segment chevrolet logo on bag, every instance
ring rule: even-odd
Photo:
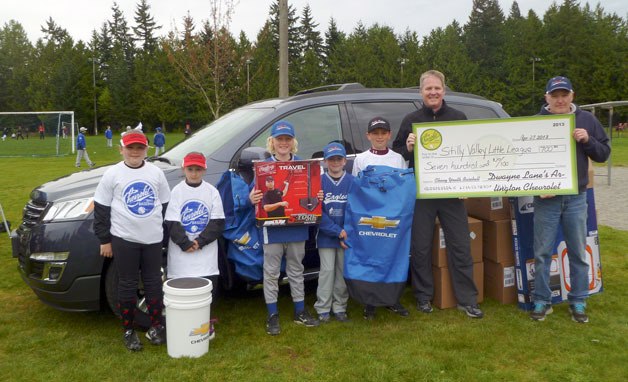
[[[361,217],[358,223],[360,225],[370,225],[372,228],[377,229],[395,228],[398,227],[400,220],[389,220],[385,217],[379,216],[372,216],[371,218]]]
[[[237,244],[243,245],[247,245],[251,239],[249,232],[245,232],[241,237],[233,241]]]

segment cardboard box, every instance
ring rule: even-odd
[[[503,304],[513,304],[517,303],[517,289],[515,279],[515,271],[514,262],[507,264],[500,264],[489,260],[484,260],[484,292],[486,296],[494,299]]]
[[[468,217],[469,230],[471,250],[471,255],[474,263],[478,263],[482,261],[482,257],[483,249],[482,245],[483,237],[483,226],[481,221],[470,217]],[[447,261],[446,243],[441,225],[437,220],[434,231],[432,250],[432,266],[439,267],[448,267]]]
[[[510,217],[510,208],[508,198],[496,197],[486,197],[484,198],[469,198],[465,200],[465,204],[468,215],[481,220],[489,221],[493,221],[507,219]]]
[[[588,182],[586,188],[593,188],[594,186],[594,180],[595,174],[592,160],[589,157],[588,164]]]
[[[433,267],[434,285],[434,296],[433,303],[437,308],[442,309],[452,308],[457,306],[457,301],[454,295],[452,286],[450,273],[448,267]],[[483,281],[484,267],[482,262],[473,264],[473,278],[478,291],[478,303],[483,302],[484,292],[484,285]]]
[[[512,235],[512,221],[509,219],[506,220],[490,221],[483,221],[483,257],[496,263],[507,264],[514,264],[514,255]]]

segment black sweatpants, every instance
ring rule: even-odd
[[[115,265],[119,275],[118,292],[118,300],[121,304],[137,300],[137,290],[139,281],[140,271],[144,287],[145,294],[147,301],[162,301],[162,281],[161,277],[162,255],[162,243],[146,244],[135,243],[113,236],[111,242]]]
[[[417,301],[432,300],[434,295],[434,285],[432,269],[432,247],[435,218],[438,217],[445,236],[448,267],[450,271],[454,294],[459,304],[466,305],[473,305],[477,303],[477,290],[473,278],[473,262],[470,251],[470,241],[467,215],[463,200],[457,199],[416,199],[413,220],[411,242],[411,280],[414,295]]]

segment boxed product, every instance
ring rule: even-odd
[[[457,306],[457,301],[454,295],[451,279],[450,272],[447,267],[436,267],[432,267],[434,279],[434,294],[433,303],[437,308],[442,309],[452,308]],[[478,297],[477,302],[479,303],[483,301],[484,294],[483,275],[484,271],[483,262],[473,263],[473,278],[478,291]]]
[[[510,219],[491,221],[483,221],[483,258],[497,263],[510,264],[514,264],[514,258],[512,234],[512,222]]]
[[[446,244],[444,234],[440,224],[437,220],[434,231],[432,250],[432,266],[439,267],[448,267],[447,261]],[[471,250],[471,254],[474,263],[482,262],[482,254],[483,250],[482,246],[483,234],[482,232],[483,228],[481,221],[468,216],[469,231]]]
[[[532,197],[518,197],[511,201],[514,222],[513,229],[513,239],[515,259],[518,305],[521,309],[528,310],[532,309],[532,293],[534,289],[534,270],[533,233],[533,216],[534,210]],[[586,252],[589,265],[589,295],[603,292],[602,275],[594,195],[594,190],[590,187],[587,191],[587,198],[588,206]],[[560,227],[556,240],[556,251],[553,256],[550,279],[550,287],[552,291],[552,303],[558,303],[567,300],[567,296],[571,287],[570,283],[567,250],[562,231]]]
[[[485,259],[484,264],[484,290],[485,296],[496,300],[503,304],[515,304],[517,301],[517,289],[515,279],[515,270],[514,263],[506,264],[495,263],[495,262]]]
[[[486,197],[482,198],[469,198],[465,200],[465,205],[468,215],[481,220],[490,221],[508,219],[510,216],[510,208],[508,198],[502,197]]]

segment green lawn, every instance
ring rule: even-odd
[[[352,301],[348,308],[353,321],[345,325],[335,322],[316,328],[304,328],[291,322],[292,303],[286,289],[282,293],[279,303],[281,315],[282,334],[275,338],[264,333],[265,308],[261,291],[226,298],[212,304],[212,315],[219,318],[216,340],[211,343],[209,354],[198,359],[170,359],[165,348],[146,345],[142,353],[130,354],[123,346],[118,321],[108,312],[82,313],[61,312],[43,304],[21,280],[6,233],[0,233],[0,340],[0,381],[71,381],[75,380],[152,381],[324,381],[628,381],[628,283],[627,232],[600,226],[600,233],[605,291],[589,300],[590,324],[580,325],[571,322],[566,305],[558,305],[545,322],[534,322],[514,305],[505,306],[488,299],[482,305],[487,317],[472,321],[456,310],[437,310],[431,315],[420,314],[412,308],[410,317],[402,318],[380,309],[376,320],[368,322],[361,318],[361,307]],[[36,158],[0,158],[2,169],[0,199],[9,220],[16,226],[31,189],[47,180],[76,171],[72,156]],[[99,165],[120,160],[116,149],[107,149],[103,137],[88,137],[89,153]],[[409,288],[402,297],[402,302],[411,308],[413,299]],[[311,290],[305,299],[310,308],[315,299]],[[0,146],[0,156],[5,153],[5,146]]]

